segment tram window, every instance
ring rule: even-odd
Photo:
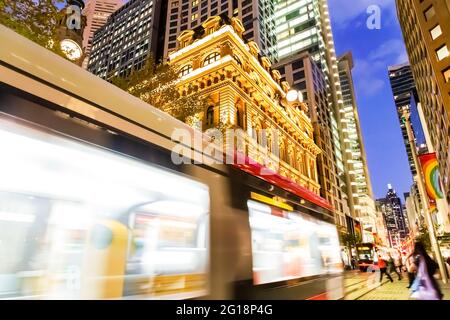
[[[209,203],[209,192],[207,186],[185,177],[115,153],[20,125],[0,118],[0,177],[0,298],[17,298],[96,299],[121,298],[125,296],[161,298],[174,293],[192,297],[206,294],[206,267],[209,263],[207,239]],[[185,283],[174,291],[175,283]]]
[[[338,273],[342,271],[340,248],[336,226],[312,218],[297,212],[283,212],[283,217],[272,215],[272,207],[253,201],[248,201],[251,231],[252,235],[253,271],[255,284],[261,284],[288,280],[331,273]]]

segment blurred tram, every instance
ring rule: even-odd
[[[256,165],[174,164],[172,150],[186,142],[172,137],[174,129],[183,129],[206,140],[202,134],[97,77],[0,25],[0,43],[8,43],[0,52],[0,299],[339,299],[343,297],[343,281],[339,242],[330,206],[319,197],[278,175],[261,176]],[[191,160],[201,155],[200,148],[184,145],[190,152]]]

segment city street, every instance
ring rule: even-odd
[[[348,271],[345,276],[345,300],[415,300],[410,298],[410,291],[406,288],[408,285],[407,275],[403,274],[403,279],[399,282],[395,274],[391,275],[395,282],[391,283],[384,277],[380,286],[379,279],[379,272],[369,273],[362,273],[358,271]],[[444,300],[450,300],[450,284],[445,285],[441,282],[439,282],[444,296]]]
[[[0,300],[207,300],[240,301],[255,300],[419,300],[442,298],[450,301],[450,284],[438,283],[450,273],[450,223],[450,0],[390,0],[369,2],[357,0],[243,0],[0,0],[0,43],[4,44],[0,54]],[[273,314],[265,305],[226,305],[225,315]],[[418,275],[412,299],[407,274],[386,275],[380,282],[380,276],[397,267]],[[183,308],[176,315],[207,315],[212,307]]]

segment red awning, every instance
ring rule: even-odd
[[[279,187],[294,194],[319,206],[323,208],[328,210],[333,211],[333,208],[329,202],[325,199],[316,194],[308,189],[301,186],[289,179],[280,175],[246,156],[241,155],[239,156],[245,161],[234,161],[233,165],[241,170]]]

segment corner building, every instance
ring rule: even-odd
[[[396,0],[398,17],[402,30],[419,98],[429,132],[431,141],[438,158],[441,175],[448,202],[450,198],[450,158],[449,145],[450,124],[449,120],[450,104],[450,0]]]
[[[320,151],[313,139],[313,129],[306,104],[300,102],[294,106],[286,104],[286,95],[290,88],[289,84],[281,79],[280,73],[276,70],[272,70],[270,59],[261,55],[258,45],[253,40],[247,43],[243,40],[244,28],[240,20],[234,17],[230,19],[218,16],[209,17],[199,28],[182,32],[178,38],[178,50],[169,55],[169,63],[179,67],[181,77],[178,86],[181,95],[188,95],[190,89],[209,97],[210,103],[206,110],[197,115],[198,120],[197,127],[203,131],[216,126],[220,123],[225,123],[231,127],[244,130],[245,146],[241,151],[248,157],[262,164],[262,160],[267,154],[276,166],[267,165],[273,171],[315,194],[320,194],[316,164],[316,158]],[[273,136],[272,132],[278,132],[278,137]]]

